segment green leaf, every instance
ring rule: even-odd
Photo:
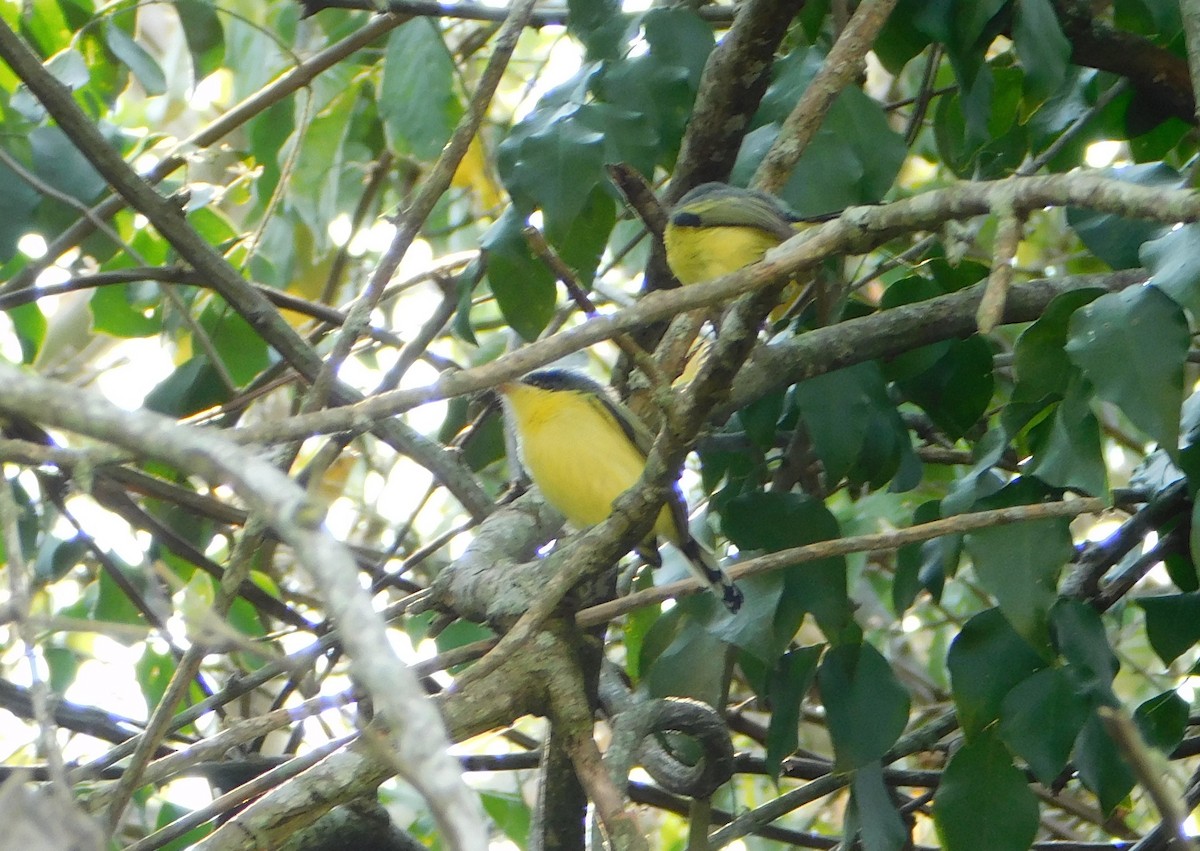
[[[137,284],[120,284],[100,287],[94,290],[89,301],[94,330],[125,338],[151,336],[162,332],[162,298],[156,286],[145,286]]]
[[[782,761],[796,750],[799,741],[798,730],[802,700],[809,690],[816,675],[817,667],[824,645],[812,645],[788,651],[767,674],[766,695],[771,711],[766,744],[766,765],[768,773],[773,779],[778,780]]]
[[[543,212],[547,230],[563,231],[582,212],[594,188],[599,185],[605,161],[605,142],[601,133],[564,118],[525,138],[517,148],[506,150],[506,167],[501,171],[505,184],[517,204],[527,210],[537,208]]]
[[[1021,0],[1016,5],[1016,12],[1012,30],[1015,48],[1026,73],[1028,88],[1038,103],[1042,102],[1061,87],[1066,77],[1072,49],[1070,42],[1063,33],[1054,10],[1049,0]]]
[[[1112,214],[1107,214],[1070,207],[1067,212],[1067,221],[1089,251],[1114,269],[1138,268],[1141,264],[1139,253],[1142,244],[1165,230],[1164,226],[1154,222],[1128,219]],[[1175,170],[1160,162],[1101,171],[1100,175],[1144,186],[1157,186],[1172,187],[1180,185],[1181,177]]]
[[[1141,597],[1133,601],[1145,611],[1147,638],[1155,652],[1167,667],[1200,640],[1200,591],[1181,594]]]
[[[6,164],[0,162],[0,181],[5,188],[5,192],[0,192],[0,259],[6,259],[14,256],[17,251],[17,244],[21,237],[33,229],[33,213],[37,209],[41,195],[17,176]]]
[[[154,387],[145,398],[144,407],[148,410],[179,418],[186,417],[227,401],[231,397],[228,389],[205,354],[188,359],[170,375]]]
[[[1115,704],[1116,700],[1112,690],[1112,682],[1119,669],[1119,662],[1108,641],[1104,625],[1095,609],[1080,600],[1064,598],[1056,602],[1051,612],[1051,623],[1057,648],[1068,664],[1066,671],[1074,682],[1076,691],[1090,699],[1093,705]]]
[[[206,0],[176,0],[174,6],[180,18],[182,29],[192,61],[193,73],[193,83],[199,82],[221,67],[225,57],[225,48],[223,28],[215,12],[214,5]]]
[[[48,325],[47,321],[37,304],[33,302],[10,309],[5,312],[11,322],[21,348],[22,362],[28,364],[34,362],[46,337]],[[3,201],[0,199],[0,220],[3,216]],[[4,174],[0,174],[1,181]]]
[[[1184,377],[1183,368],[1190,341],[1188,323],[1179,306],[1154,286],[1142,286],[1103,296],[1076,312],[1071,322],[1066,351],[1095,387],[1098,395],[1117,405],[1130,420],[1174,456],[1177,450]]]
[[[234,382],[240,386],[248,383],[260,374],[270,363],[269,351],[262,337],[239,315],[222,303],[213,301],[206,306],[200,317],[200,324],[208,333],[210,340]]]
[[[1047,615],[1056,598],[1057,579],[1061,569],[1074,554],[1067,520],[1045,519],[977,530],[966,535],[964,542],[982,586],[996,598],[1001,610],[1017,632],[1035,648],[1047,646]]]
[[[850,786],[851,792],[849,816],[846,831],[847,835],[859,834],[861,848],[865,851],[899,851],[907,846],[910,840],[909,831],[896,809],[896,805],[884,780],[881,765],[877,762],[862,766],[855,771]]]
[[[494,823],[517,847],[524,848],[527,844],[531,822],[531,809],[518,794],[503,794],[495,792],[481,792],[480,798],[486,812]]]
[[[906,397],[922,407],[940,428],[952,439],[958,439],[979,421],[990,403],[994,386],[991,345],[982,337],[975,336],[966,340],[950,342],[945,352],[932,367],[913,377],[897,380],[897,384]]]
[[[557,296],[557,290],[554,277],[544,265],[533,256],[522,234],[525,221],[514,206],[510,206],[483,236],[480,245],[486,256],[487,278],[506,322],[527,340],[534,341],[552,318]]]
[[[1000,717],[1002,702],[1010,690],[1036,672],[1045,668],[1047,663],[1014,630],[998,609],[989,609],[969,619],[954,639],[947,654],[947,666],[951,678],[953,698],[964,733],[970,741]]]
[[[1014,345],[1013,369],[1016,380],[1012,395],[1013,402],[1035,403],[1065,396],[1074,368],[1065,350],[1070,320],[1076,310],[1091,302],[1105,292],[1099,289],[1083,289],[1063,293],[1053,299],[1040,317],[1023,331]],[[1011,423],[1006,412],[1005,426],[1014,435],[1025,423]]]
[[[28,136],[32,149],[34,172],[39,178],[58,191],[83,203],[91,203],[107,186],[104,179],[65,134],[57,126],[45,126],[34,129]]]
[[[1077,737],[1088,717],[1091,707],[1090,701],[1076,690],[1074,681],[1063,668],[1044,668],[1009,690],[1002,704],[999,732],[1005,743],[1018,755],[1024,759],[1040,782],[1048,788],[1066,765]]]
[[[755,492],[736,497],[723,506],[721,512],[722,532],[743,551],[760,550],[772,552],[839,537],[838,522],[821,502],[805,495],[793,493]],[[850,622],[851,611],[846,585],[845,559],[837,557],[802,564],[786,569],[783,599],[775,626],[782,632],[787,632],[787,624],[798,626],[805,612],[812,613],[827,636],[834,637]]]
[[[970,741],[953,754],[944,772],[934,799],[933,814],[937,831],[945,851],[1026,851],[1036,835],[1039,817],[1037,800],[1027,783],[1022,772],[1013,765],[1011,757],[997,735],[987,734]]]
[[[158,652],[148,645],[135,666],[136,677],[149,711],[158,706],[177,667],[175,658],[168,652]]]
[[[1107,492],[1107,466],[1104,459],[1099,423],[1088,404],[1091,397],[1090,386],[1081,377],[1078,371],[1072,368],[1070,372],[1071,380],[1064,399],[1054,407],[1053,415],[1033,428],[1030,434],[1030,447],[1033,460],[1025,468],[1027,474],[1036,476],[1045,483],[1054,487],[1073,490],[1092,495],[1100,495]]]
[[[98,594],[89,614],[93,620],[111,623],[145,625],[144,617],[113,578],[105,571],[100,573],[98,580]],[[136,570],[123,570],[124,575],[137,587],[143,584]],[[132,646],[138,639],[123,636],[119,633],[114,633],[112,638],[127,646]]]
[[[822,462],[827,480],[834,484],[853,469],[876,488],[887,481],[896,471],[906,448],[912,451],[908,432],[888,395],[886,384],[877,363],[870,362],[832,372],[800,383],[794,389],[796,403],[815,450]],[[893,432],[893,440],[887,440],[887,431]],[[869,464],[856,464],[860,459],[869,460]]]
[[[59,580],[80,563],[84,556],[89,550],[88,542],[82,535],[77,534],[71,538],[65,539],[49,534],[39,548],[33,567],[33,576],[38,583],[49,583]]]
[[[378,100],[378,109],[391,147],[411,154],[421,160],[430,161],[436,158],[449,139],[463,110],[454,90],[455,66],[434,19],[419,17],[400,26],[390,34],[385,52],[383,73]]]
[[[714,706],[719,705],[725,688],[727,657],[731,650],[726,644],[712,635],[703,625],[692,618],[683,616],[677,607],[659,618],[645,638],[639,667],[643,674],[642,686],[654,697],[676,696],[697,699]]]
[[[1131,791],[1135,782],[1133,775],[1121,754],[1109,735],[1098,715],[1094,711],[1086,723],[1077,741],[1073,757],[1080,779],[1099,799],[1101,810],[1106,816],[1112,813]]]
[[[107,45],[114,55],[129,68],[148,95],[155,96],[164,94],[167,90],[165,76],[157,61],[122,29],[110,21],[103,27]]]
[[[845,644],[831,648],[822,659],[817,676],[835,754],[837,771],[846,771],[855,769],[881,758],[896,741],[907,723],[910,704],[909,695],[897,680],[887,660],[872,645],[865,644]]]
[[[1153,272],[1151,283],[1193,314],[1193,318],[1200,315],[1200,225],[1188,224],[1170,231],[1158,238],[1144,243],[1141,247],[1139,256],[1143,264]]]
[[[48,685],[53,695],[63,695],[74,682],[81,661],[79,655],[74,651],[66,647],[42,646],[41,652],[49,672]]]
[[[1169,755],[1181,742],[1188,726],[1190,706],[1175,690],[1169,690],[1147,700],[1138,706],[1134,713],[1133,719],[1146,743]]]

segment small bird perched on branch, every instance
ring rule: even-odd
[[[586,527],[601,522],[612,513],[613,502],[639,480],[644,469],[651,438],[644,426],[600,385],[579,373],[549,368],[499,386],[507,419],[516,433],[521,462],[546,500],[575,526]],[[686,503],[676,485],[660,512],[651,533],[638,550],[653,566],[661,563],[656,540],[662,537],[680,550],[698,576],[709,586],[731,612],[738,612],[744,595],[720,569],[714,556],[693,538],[688,528]]]
[[[761,260],[768,250],[777,246],[807,225],[826,220],[831,216],[800,217],[785,207],[778,198],[760,191],[741,188],[718,182],[708,182],[695,187],[684,195],[670,210],[663,235],[668,265],[681,284],[688,285],[715,279]],[[771,316],[773,322],[785,315],[802,293],[794,282],[788,286]]]

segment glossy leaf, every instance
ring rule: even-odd
[[[1144,265],[1153,272],[1152,283],[1195,316],[1200,315],[1200,225],[1188,224],[1143,244],[1139,255]]]
[[[1146,633],[1151,646],[1165,665],[1169,665],[1200,640],[1200,591],[1180,594],[1140,597],[1134,602],[1145,611]]]
[[[1180,407],[1183,396],[1183,367],[1190,341],[1188,324],[1179,306],[1154,286],[1143,286],[1104,296],[1077,311],[1071,321],[1067,352],[1096,388],[1097,394],[1120,407],[1126,416],[1170,453],[1175,451],[1179,434]]]
[[[1188,728],[1190,705],[1177,692],[1170,690],[1149,699],[1140,704],[1135,711],[1133,718],[1146,743],[1169,755],[1181,742]]]
[[[1067,220],[1087,249],[1114,269],[1135,268],[1142,264],[1139,255],[1142,244],[1164,231],[1164,226],[1153,222],[1126,219],[1116,215],[1072,208],[1068,210]],[[1144,186],[1177,186],[1180,180],[1178,172],[1163,163],[1148,163],[1143,165],[1135,165],[1104,173],[1113,178]]]

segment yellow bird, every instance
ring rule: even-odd
[[[780,200],[766,193],[715,182],[698,185],[684,195],[670,210],[664,233],[664,242],[668,264],[677,279],[684,285],[704,282],[729,274],[762,259],[767,251],[794,235],[804,224],[822,220],[829,217],[802,218],[789,211]],[[782,317],[800,294],[795,284],[790,284],[771,318],[775,321]]]
[[[650,435],[629,410],[610,397],[605,388],[577,372],[548,368],[500,386],[505,413],[516,435],[521,462],[547,501],[578,528],[598,524],[611,514],[613,502],[636,483],[644,470]],[[656,540],[662,538],[679,548],[697,575],[707,583],[731,612],[738,612],[744,595],[719,568],[714,557],[688,531],[686,503],[676,486],[639,552],[654,566],[660,563]]]

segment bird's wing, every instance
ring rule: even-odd
[[[737,204],[721,204],[707,210],[701,215],[704,227],[719,227],[724,226],[756,228],[777,237],[781,242],[795,234],[791,224],[793,215],[774,198],[764,193],[747,191],[739,197]]]

